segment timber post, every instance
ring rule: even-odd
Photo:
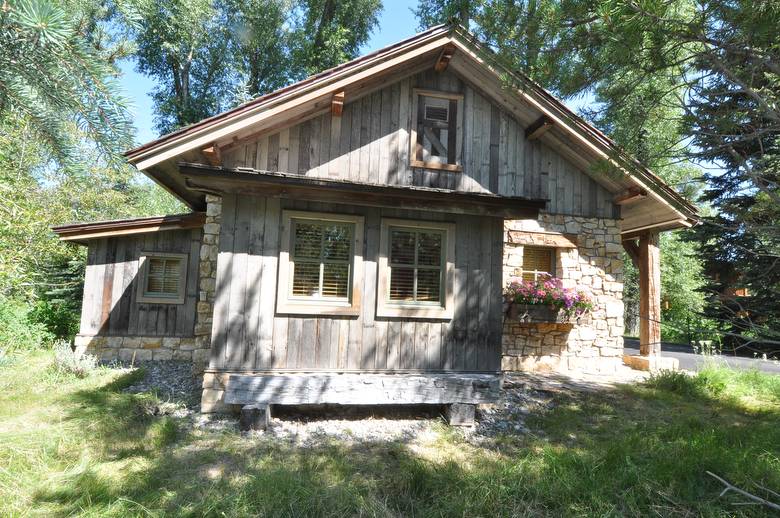
[[[660,355],[661,335],[660,329],[661,309],[661,285],[659,236],[658,232],[647,232],[639,237],[639,269],[640,307],[640,355],[645,356],[655,356]]]

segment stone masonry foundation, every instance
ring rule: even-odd
[[[504,318],[502,342],[502,369],[506,371],[524,370],[535,371],[578,371],[590,373],[612,373],[622,364],[623,341],[623,263],[619,222],[613,219],[541,214],[538,220],[509,220],[505,222],[505,231],[552,232],[577,235],[577,248],[556,248],[556,276],[562,279],[564,287],[589,291],[595,307],[588,318],[584,319],[582,324],[556,323],[521,323]],[[519,274],[522,263],[523,245],[504,243],[504,282]]]
[[[99,336],[77,335],[75,339],[76,353],[80,354],[84,353],[94,355],[101,361],[112,361],[117,360],[122,362],[158,360],[181,360],[192,361],[194,365],[204,366],[208,360],[209,349],[200,348],[195,337],[123,336]]]

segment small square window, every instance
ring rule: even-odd
[[[138,293],[138,302],[149,303],[184,304],[187,267],[187,254],[143,252],[141,256],[139,269],[140,275]]]
[[[379,294],[377,302],[377,315],[382,317],[435,318],[451,318],[453,309],[454,246],[455,230],[454,224],[386,219],[382,222],[379,263]]]
[[[455,171],[461,171],[462,127],[462,94],[415,89],[414,93],[417,115],[412,130],[412,156],[411,163],[412,167],[417,167]]]
[[[550,247],[528,246],[524,246],[521,271],[521,275],[524,280],[536,280],[543,276],[555,276],[555,248]]]
[[[284,211],[282,245],[280,252],[279,277],[277,292],[277,311],[281,313],[351,315],[359,313],[359,295],[356,291],[362,278],[362,246],[363,218],[359,216],[293,211]]]

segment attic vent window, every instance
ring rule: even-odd
[[[447,107],[443,107],[426,105],[425,110],[425,118],[430,121],[434,121],[447,122],[448,118],[449,111]]]
[[[414,104],[417,108],[415,122],[412,129],[411,167],[457,171],[462,171],[461,161],[462,141],[463,96],[457,93],[443,92],[414,89]]]

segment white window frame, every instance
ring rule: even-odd
[[[363,278],[363,245],[364,217],[359,215],[341,214],[288,210],[282,210],[282,216],[281,243],[280,247],[277,289],[277,313],[288,314],[349,316],[359,315],[361,299],[361,285]],[[351,287],[347,300],[329,300],[301,297],[293,297],[290,290],[294,268],[291,251],[293,248],[292,237],[293,220],[310,220],[319,222],[349,223],[354,225],[350,274]]]
[[[183,304],[186,296],[186,290],[188,263],[188,254],[181,253],[142,251],[139,260],[139,280],[137,294],[137,302],[141,303],[164,304]],[[180,260],[180,266],[179,283],[176,296],[157,296],[148,294],[147,290],[148,280],[149,260],[155,258],[174,258]]]
[[[525,273],[529,273],[534,275],[534,281],[536,281],[542,273],[546,273],[553,277],[557,277],[558,251],[557,247],[552,247],[540,245],[523,245],[523,262],[520,267],[520,277],[522,278]],[[542,272],[539,270],[526,270],[524,267],[526,248],[534,248],[543,249],[550,253],[550,272]]]
[[[452,319],[454,312],[454,284],[456,227],[453,223],[383,218],[381,222],[380,239],[380,247],[378,265],[377,317],[392,317],[430,319]],[[406,228],[416,230],[427,230],[442,231],[444,235],[443,251],[444,255],[441,294],[442,305],[390,301],[390,277],[391,271],[389,263],[390,247],[390,227]]]
[[[412,167],[461,172],[463,171],[462,160],[463,138],[463,94],[457,93],[421,89],[413,88],[413,104],[412,102],[414,116],[412,121],[411,134],[410,167]],[[420,116],[419,112],[419,96],[451,100],[457,101],[457,109],[455,125],[456,129],[455,143],[456,142],[455,158],[456,164],[434,161],[422,161],[417,159],[418,121]]]

